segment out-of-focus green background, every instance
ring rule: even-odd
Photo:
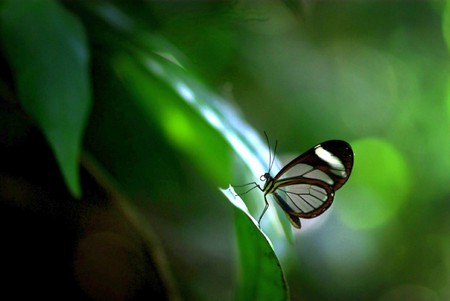
[[[450,98],[449,93],[450,3],[443,1],[99,1],[0,1],[1,55],[0,117],[1,145],[0,186],[4,263],[5,285],[18,296],[32,296],[31,292],[20,288],[33,287],[33,296],[67,297],[78,300],[284,300],[450,300]],[[272,147],[278,139],[277,156],[282,163],[326,139],[348,140],[355,152],[354,170],[347,184],[337,192],[333,206],[319,218],[303,221],[302,230],[286,230],[287,221],[271,207],[261,226],[271,245],[243,211],[234,206],[219,188],[255,181],[268,168],[269,152],[262,132],[267,131]],[[256,219],[264,206],[262,194],[257,190],[241,196]],[[54,276],[41,276],[46,269]]]

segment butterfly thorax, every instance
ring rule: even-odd
[[[264,184],[263,190],[266,194],[269,193],[271,193],[274,189],[274,182],[273,178],[270,174],[269,172],[268,172],[261,176],[261,180],[266,182]]]

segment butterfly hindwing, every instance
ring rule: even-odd
[[[276,192],[279,197],[277,200],[280,204],[281,200],[285,203],[281,206],[287,208],[284,210],[298,216],[305,218],[311,218],[320,214],[330,206],[333,200],[334,192],[331,187],[318,180],[308,179],[296,179],[289,182],[285,182],[286,186],[279,186]]]
[[[301,224],[299,216],[294,215],[290,213],[292,211],[290,207],[289,206],[280,195],[276,192],[274,192],[273,195],[277,202],[285,212],[288,219],[294,227],[298,228],[299,229],[301,228]]]

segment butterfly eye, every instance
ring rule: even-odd
[[[261,181],[266,181],[266,176],[265,175],[261,175],[260,178]]]

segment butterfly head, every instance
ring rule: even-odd
[[[263,190],[266,190],[267,186],[273,181],[273,177],[271,176],[269,172],[266,172],[266,173],[260,176],[260,180],[265,182],[264,185]]]
[[[260,176],[260,180],[262,181],[266,181],[270,179],[271,178],[272,178],[269,172],[268,172],[264,173],[264,174]]]

